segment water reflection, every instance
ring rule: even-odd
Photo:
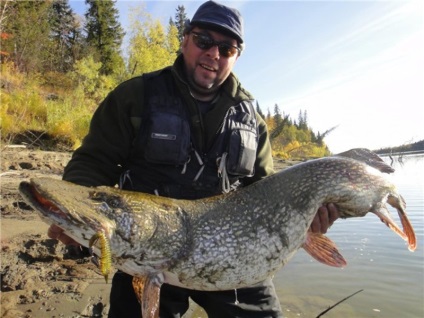
[[[338,221],[332,228],[328,235],[338,246],[348,263],[345,269],[336,269],[320,264],[313,260],[303,250],[299,251],[287,266],[277,274],[274,280],[282,305],[285,317],[315,317],[328,307],[357,291],[363,289],[363,291],[338,306],[324,315],[323,318],[340,317],[386,317],[424,317],[424,272],[423,268],[424,260],[423,248],[424,242],[424,155],[405,156],[400,160],[393,159],[393,166],[397,171],[390,176],[407,203],[407,212],[416,232],[418,247],[414,253],[409,252],[404,241],[381,223],[375,215],[370,214],[365,217]],[[389,209],[397,221],[398,219],[395,209]],[[384,157],[385,162],[390,163],[390,157]]]

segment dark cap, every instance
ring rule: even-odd
[[[243,43],[243,19],[239,11],[233,8],[228,7],[218,3],[214,1],[207,1],[198,8],[191,21],[189,25],[196,26],[194,25],[202,26],[218,31],[233,37],[240,43]]]

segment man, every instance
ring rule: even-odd
[[[201,198],[235,190],[239,187],[253,183],[273,173],[273,163],[267,129],[264,120],[254,112],[254,99],[241,85],[231,71],[243,49],[243,22],[239,11],[209,0],[200,6],[191,21],[187,23],[180,54],[173,66],[126,81],[109,94],[93,116],[89,133],[65,169],[63,179],[87,186],[116,185],[129,190],[146,192],[169,197],[189,199]],[[226,291],[209,292],[186,289],[164,284],[161,289],[159,317],[181,317],[187,310],[189,297],[205,309],[210,317],[283,317],[272,281],[269,279],[252,287]],[[140,307],[131,286],[132,277],[118,271],[113,278],[110,302],[109,317],[140,317]],[[325,232],[339,215],[333,204],[319,210],[310,229],[315,232]],[[52,226],[49,230],[49,235],[71,245],[72,240],[64,235],[58,227]]]

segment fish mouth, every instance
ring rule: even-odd
[[[42,213],[44,217],[52,218],[56,220],[69,220],[68,215],[62,211],[62,209],[57,206],[54,202],[48,199],[37,190],[36,186],[28,182],[21,182],[19,186],[20,192],[26,201],[38,211]]]
[[[387,201],[391,206],[397,210],[403,229],[403,230],[395,223],[385,205],[382,205],[377,207],[371,211],[379,217],[381,221],[393,231],[397,234],[408,243],[408,249],[411,251],[415,251],[417,245],[415,233],[411,224],[407,216],[405,208],[406,204],[402,196],[388,195]]]
[[[31,182],[22,181],[19,186],[19,190],[24,200],[38,212],[40,217],[48,224],[54,224],[64,230],[66,234],[78,241],[73,235],[81,234],[81,236],[87,241],[88,233],[90,234],[102,231],[109,237],[113,226],[106,218],[97,218],[88,213],[84,214],[82,210],[78,214],[78,208],[72,209],[68,209],[61,203],[61,197],[56,198],[45,191],[43,191],[43,183]]]

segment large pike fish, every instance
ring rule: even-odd
[[[414,231],[406,215],[405,203],[393,184],[381,173],[394,171],[374,154],[363,150],[353,150],[342,155],[313,160],[290,167],[249,186],[228,194],[193,201],[180,200],[140,193],[125,191],[109,187],[85,187],[59,180],[38,178],[20,184],[20,191],[25,199],[47,222],[56,224],[81,245],[99,247],[101,256],[100,262],[105,275],[111,261],[116,268],[136,277],[146,277],[142,302],[144,317],[157,317],[160,285],[164,283],[200,290],[227,290],[249,286],[264,280],[286,264],[298,249],[302,247],[316,259],[328,265],[341,267],[346,264],[333,242],[323,235],[312,234],[308,229],[319,207],[326,203],[335,203],[342,218],[360,217],[372,211],[395,232],[407,241],[410,251],[416,250],[416,240]],[[397,209],[403,230],[392,219],[386,207],[386,202]]]

